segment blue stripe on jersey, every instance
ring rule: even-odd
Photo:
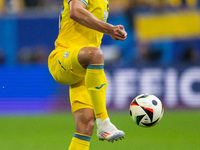
[[[88,3],[84,0],[78,0],[82,2],[87,6]]]
[[[78,0],[82,2],[87,6],[87,2],[84,0]],[[68,0],[68,4],[70,1],[72,0]]]
[[[86,68],[89,69],[103,69],[104,67],[104,65],[90,65]]]
[[[90,142],[91,137],[86,136],[77,134],[75,132],[74,137],[75,137],[82,140]]]

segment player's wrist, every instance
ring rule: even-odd
[[[113,27],[115,27],[111,24],[107,23],[107,25],[106,29],[104,33],[110,35],[110,36],[113,35]]]

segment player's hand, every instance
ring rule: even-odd
[[[120,25],[115,25],[117,26],[112,26],[110,36],[115,40],[119,40],[124,41],[127,37],[127,33],[124,28],[124,26]]]

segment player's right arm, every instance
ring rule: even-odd
[[[70,18],[74,20],[80,24],[87,27],[103,33],[110,35],[113,39],[117,40],[121,40],[122,41],[126,39],[127,35],[127,34],[123,26],[121,25],[119,25],[115,26],[98,19],[91,13],[86,9],[86,5],[82,2],[79,0],[71,0],[69,4],[70,10]]]

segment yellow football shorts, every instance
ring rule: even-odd
[[[89,108],[93,109],[92,103],[90,99],[90,97],[87,90],[85,86],[85,79],[86,69],[83,68],[80,64],[78,60],[78,54],[80,50],[80,48],[70,48],[58,47],[54,50],[53,50],[49,56],[48,60],[48,64],[49,70],[51,74],[56,81],[61,84],[66,84],[70,85],[69,92],[70,96],[70,100],[72,113],[73,113],[77,110],[84,108]]]

